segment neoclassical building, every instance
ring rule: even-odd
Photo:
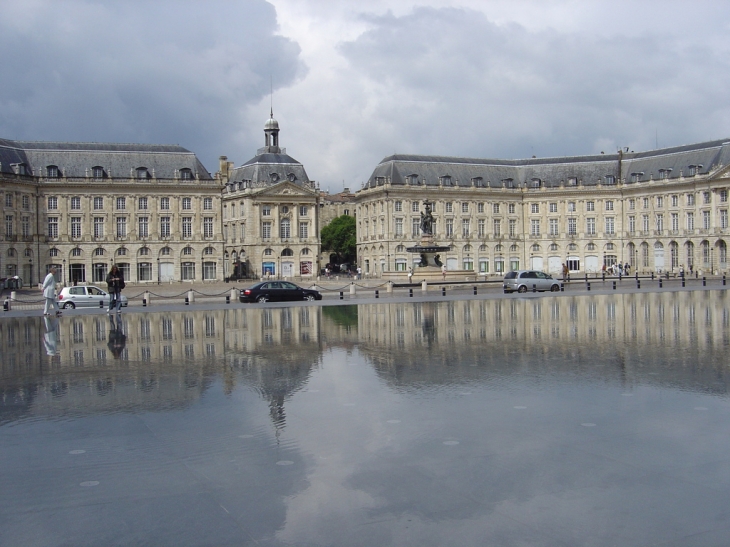
[[[179,146],[122,144],[11,141],[0,139],[0,203],[3,207],[3,225],[0,234],[0,277],[20,276],[27,285],[41,281],[53,264],[58,267],[59,282],[102,283],[112,263],[120,266],[128,282],[155,283],[173,280],[222,280],[221,185],[204,167],[193,153]]]
[[[626,150],[592,156],[515,160],[498,160],[407,155],[394,155],[383,159],[357,194],[358,262],[366,273],[374,277],[386,272],[403,271],[421,259],[405,250],[420,240],[419,223],[425,200],[432,204],[435,221],[434,243],[452,248],[442,259],[449,270],[462,270],[482,275],[501,275],[505,271],[527,268],[558,272],[565,262],[572,272],[599,272],[604,264],[629,263],[634,271],[677,271],[681,268],[717,272],[727,272],[728,192],[730,185],[730,139],[638,153]]]
[[[320,193],[315,182],[309,179],[303,165],[286,153],[286,149],[279,146],[279,124],[273,117],[273,110],[264,127],[265,146],[259,149],[254,157],[238,167],[221,155],[219,177],[223,186],[222,201],[223,233],[225,242],[224,277],[265,276],[312,278],[318,275],[320,246],[319,239]]]

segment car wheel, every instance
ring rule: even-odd
[[[67,302],[63,304],[62,308],[65,309],[75,309],[75,304],[71,302]]]
[[[310,294],[305,296],[305,300],[310,301],[312,301],[316,300],[316,297],[313,295]]]
[[[518,292],[521,293],[526,293],[527,291],[527,287],[526,285],[522,285],[518,288]]]
[[[555,284],[554,283],[551,287],[551,292],[558,292],[560,290],[559,285]]]
[[[267,295],[262,295],[257,298],[257,302],[262,303],[264,303],[268,301],[269,299]]]

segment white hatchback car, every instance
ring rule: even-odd
[[[98,287],[90,285],[86,286],[77,285],[79,286],[64,287],[58,295],[57,299],[59,307],[65,309],[69,308],[73,309],[77,307],[98,307],[108,308],[110,299],[109,293]],[[122,306],[127,308],[128,302],[126,296],[121,295]]]
[[[503,288],[505,293],[509,293],[515,291],[523,293],[534,288],[538,291],[549,291],[556,292],[560,290],[559,282],[550,275],[540,271],[528,270],[511,271],[505,275],[503,282]]]

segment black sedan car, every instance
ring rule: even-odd
[[[258,283],[246,289],[242,289],[239,294],[239,298],[240,302],[251,302],[284,301],[321,300],[322,296],[317,290],[307,289],[298,286],[293,283],[285,281],[267,281]]]

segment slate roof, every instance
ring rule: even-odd
[[[289,180],[297,184],[310,183],[309,178],[302,164],[287,154],[264,152],[257,155],[239,167],[233,169],[229,179],[231,183],[237,183],[245,180],[255,183],[275,184],[284,180]]]
[[[0,138],[0,160],[2,172],[12,173],[11,163],[26,163],[28,173],[37,176],[45,176],[45,167],[53,165],[57,166],[63,177],[88,177],[88,171],[97,166],[104,168],[105,172],[113,177],[130,177],[130,170],[135,170],[139,167],[145,167],[158,178],[175,178],[176,172],[185,168],[189,169],[202,180],[212,180],[211,176],[193,152],[176,145],[127,144],[115,143],[82,143],[15,141]]]
[[[697,174],[705,174],[711,170],[730,163],[730,138],[696,144],[637,153],[631,152],[599,155],[509,160],[410,155],[394,155],[384,158],[375,169],[365,186],[372,187],[382,184],[383,179],[388,179],[392,185],[412,184],[439,187],[442,177],[450,177],[451,186],[470,187],[474,178],[476,186],[500,188],[509,185],[508,179],[512,180],[512,187],[531,186],[534,179],[539,179],[542,186],[557,187],[562,183],[567,184],[570,178],[575,178],[586,186],[594,186],[606,182],[607,175],[625,179],[625,184],[633,184],[631,173],[644,173],[639,178],[639,182],[660,178],[659,171],[671,169],[667,178],[672,179],[689,175],[689,165],[700,166]],[[619,174],[619,159],[621,164],[621,173]],[[447,178],[443,186],[449,186]]]

